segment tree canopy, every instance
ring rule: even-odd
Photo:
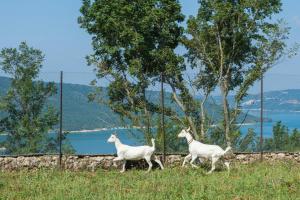
[[[174,49],[178,46],[181,37],[183,33],[183,28],[178,24],[184,20],[179,3],[175,0],[138,0],[134,1],[118,0],[95,0],[97,1],[84,0],[83,5],[80,10],[82,14],[78,20],[81,27],[87,30],[92,36],[92,44],[95,52],[87,58],[89,64],[96,66],[95,70],[98,78],[106,78],[110,80],[108,89],[109,99],[108,103],[114,111],[136,123],[141,126],[147,122],[140,122],[141,115],[136,116],[136,114],[141,114],[149,120],[151,113],[160,113],[159,105],[149,101],[145,95],[146,90],[160,80],[160,73],[164,72],[164,82],[173,80],[177,77],[182,80],[181,76],[184,69],[185,69],[183,57],[174,53]]]

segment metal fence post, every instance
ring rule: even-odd
[[[59,167],[62,168],[62,119],[63,107],[62,103],[63,103],[62,99],[63,95],[63,71],[61,71],[60,74],[60,122],[59,137],[58,136],[59,144]]]
[[[162,136],[163,142],[163,160],[164,164],[166,160],[166,147],[165,138],[166,140],[165,135],[165,128],[164,111],[164,84],[163,86],[164,82],[164,75],[162,71],[161,73],[161,110],[162,108],[161,113],[162,111],[161,116],[161,129],[163,137]]]
[[[263,161],[263,126],[264,122],[263,119],[264,121],[263,116],[263,77],[264,79],[263,74],[263,72],[261,72],[261,90],[260,92],[261,100],[260,121],[261,119],[260,128],[260,161]]]

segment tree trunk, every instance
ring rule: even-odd
[[[192,116],[191,118],[187,112],[187,110],[183,102],[181,102],[176,93],[176,89],[170,84],[170,85],[172,89],[172,94],[175,101],[184,113],[187,120],[191,129],[196,140],[199,140],[199,136],[197,132],[196,126],[192,118]]]
[[[200,139],[198,133],[197,135],[197,130],[195,125],[191,117],[186,115],[188,121],[191,129],[193,133],[196,140],[199,140]]]
[[[227,85],[226,81],[222,81],[221,86],[222,97],[223,105],[224,121],[225,135],[227,146],[231,146],[230,133],[230,115],[228,101],[227,97],[228,93]]]
[[[201,113],[201,138],[204,142],[205,136],[205,132],[204,128],[205,129],[204,125],[206,121],[206,118],[204,110],[204,105],[207,99],[208,95],[209,94],[206,94],[200,105]]]
[[[201,102],[201,138],[204,142],[205,136],[204,126],[205,120],[205,114],[203,109],[203,105]]]

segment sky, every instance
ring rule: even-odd
[[[22,41],[26,41],[28,45],[43,51],[45,55],[45,60],[44,65],[41,71],[41,79],[48,81],[59,81],[59,72],[64,70],[64,82],[88,85],[95,75],[92,71],[93,67],[87,66],[85,56],[92,54],[91,37],[85,30],[80,28],[76,20],[80,14],[79,10],[82,4],[82,0],[0,0],[0,49],[7,47],[17,47]],[[266,74],[265,83],[265,90],[300,89],[300,54],[291,59],[286,59],[277,65]],[[291,28],[288,44],[300,43],[300,0],[283,0],[283,10],[278,17],[286,20]],[[198,9],[198,5],[197,0],[180,0],[183,12],[186,16],[195,15]],[[257,84],[251,90],[252,94],[259,91],[259,85]],[[181,48],[177,53],[183,53]],[[0,76],[5,74],[0,71]],[[104,80],[103,85],[106,84]]]

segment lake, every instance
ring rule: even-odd
[[[143,144],[142,139],[137,139],[131,134],[138,134],[140,130],[136,129],[130,130],[122,129],[117,130],[108,130],[95,132],[81,133],[71,133],[66,136],[76,151],[77,154],[107,154],[116,153],[115,147],[113,144],[107,143],[107,140],[112,132],[117,132],[122,142],[131,145],[139,145]],[[264,123],[264,137],[271,137],[273,125],[278,121],[282,121],[282,124],[286,125],[290,130],[296,128],[300,129],[300,112],[272,112],[268,111],[264,113],[264,117],[271,118],[273,122]],[[245,125],[241,127],[242,132],[245,133],[247,132],[248,128],[254,128],[254,129],[258,136],[260,133],[260,123],[250,125]],[[259,116],[260,112],[258,111],[252,111],[248,114]],[[0,135],[0,142],[5,140],[6,135]],[[55,136],[55,134],[53,133],[50,135]]]
[[[273,127],[274,126],[276,122],[281,121],[283,125],[287,126],[289,129],[291,131],[296,128],[300,129],[300,112],[279,112],[269,111],[265,111],[264,114],[264,118],[267,118],[272,119],[272,122],[264,122],[263,133],[264,131],[264,137],[272,137]],[[255,132],[259,135],[260,135],[260,123],[256,123],[258,124],[250,125],[245,125],[241,127],[242,132],[245,133],[247,132],[248,128],[254,128]],[[260,116],[260,112],[259,110],[257,111],[250,111],[249,114],[256,116]]]

